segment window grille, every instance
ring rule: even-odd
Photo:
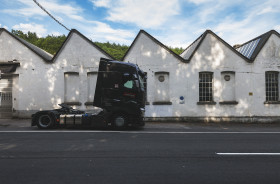
[[[266,72],[265,76],[266,80],[266,101],[278,101],[279,97],[279,93],[278,80],[278,72]]]
[[[202,102],[212,102],[213,100],[213,73],[207,72],[203,72],[199,73],[199,101]]]

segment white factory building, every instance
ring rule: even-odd
[[[73,106],[78,109],[91,110],[94,96],[96,76],[99,64],[100,57],[112,59],[108,54],[76,30],[71,30],[64,43],[55,56],[49,54],[35,46],[13,35],[1,27],[0,32],[0,68],[1,72],[0,89],[1,96],[0,117],[15,117],[30,118],[31,114],[39,110],[58,108],[58,104],[65,103]],[[9,68],[15,69],[11,71],[4,71],[3,68]]]
[[[176,54],[163,44],[145,31],[141,30],[138,34],[125,55],[123,61],[137,64],[148,76],[146,85],[147,89],[146,118],[152,120],[160,120],[167,121],[174,120],[197,121],[253,121],[268,122],[280,120],[279,82],[280,60],[280,34],[274,30],[270,31],[234,48],[210,30],[206,31],[189,46],[180,56]],[[36,111],[57,108],[57,103],[66,103],[82,110],[91,110],[95,86],[96,74],[100,57],[114,59],[76,30],[71,31],[63,45],[55,56],[51,55],[13,35],[1,27],[0,32],[0,65],[1,75],[0,86],[1,98],[0,113],[1,117],[28,117]]]

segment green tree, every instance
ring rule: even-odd
[[[23,33],[22,31],[18,30],[12,30],[11,33],[31,43],[53,55],[59,50],[66,39],[66,36],[64,35],[59,36],[49,35],[45,37],[38,37],[36,33],[29,32],[27,33]],[[99,42],[94,42],[94,43],[106,52],[113,57],[118,60],[122,59],[129,48],[130,47],[126,45],[122,45],[114,43],[107,42],[103,43]],[[184,49],[180,47],[181,48],[173,47],[169,47],[172,51],[179,55],[180,54],[182,53]]]
[[[121,60],[123,58],[129,47],[125,45],[120,45],[120,44],[105,42],[107,43],[95,42],[94,43],[109,54],[113,57],[118,60]]]
[[[39,38],[36,33],[29,32],[27,33],[23,33],[22,31],[18,30],[14,30],[10,31],[15,35],[33,44],[49,53],[54,55],[59,49],[62,45],[66,38],[66,36],[64,35],[60,36],[48,35],[49,36]]]
[[[174,47],[169,47],[170,49],[178,55],[179,55],[185,50],[181,47],[179,48],[177,47],[176,47],[172,48]]]

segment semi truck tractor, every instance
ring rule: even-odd
[[[144,118],[146,98],[145,86],[146,76],[144,72],[135,64],[111,60],[100,58],[99,67],[97,75],[96,86],[94,96],[93,106],[95,107],[96,111],[87,112],[75,109],[65,104],[58,104],[62,108],[57,109],[40,111],[32,115],[32,119],[31,126],[37,126],[41,129],[48,129],[56,127],[78,126],[95,127],[104,127],[111,126],[117,128],[123,128],[130,125],[137,126],[145,126]]]

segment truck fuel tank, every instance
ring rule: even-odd
[[[82,114],[63,114],[65,115],[60,115],[60,125],[80,125],[82,124],[82,120],[83,116]]]

